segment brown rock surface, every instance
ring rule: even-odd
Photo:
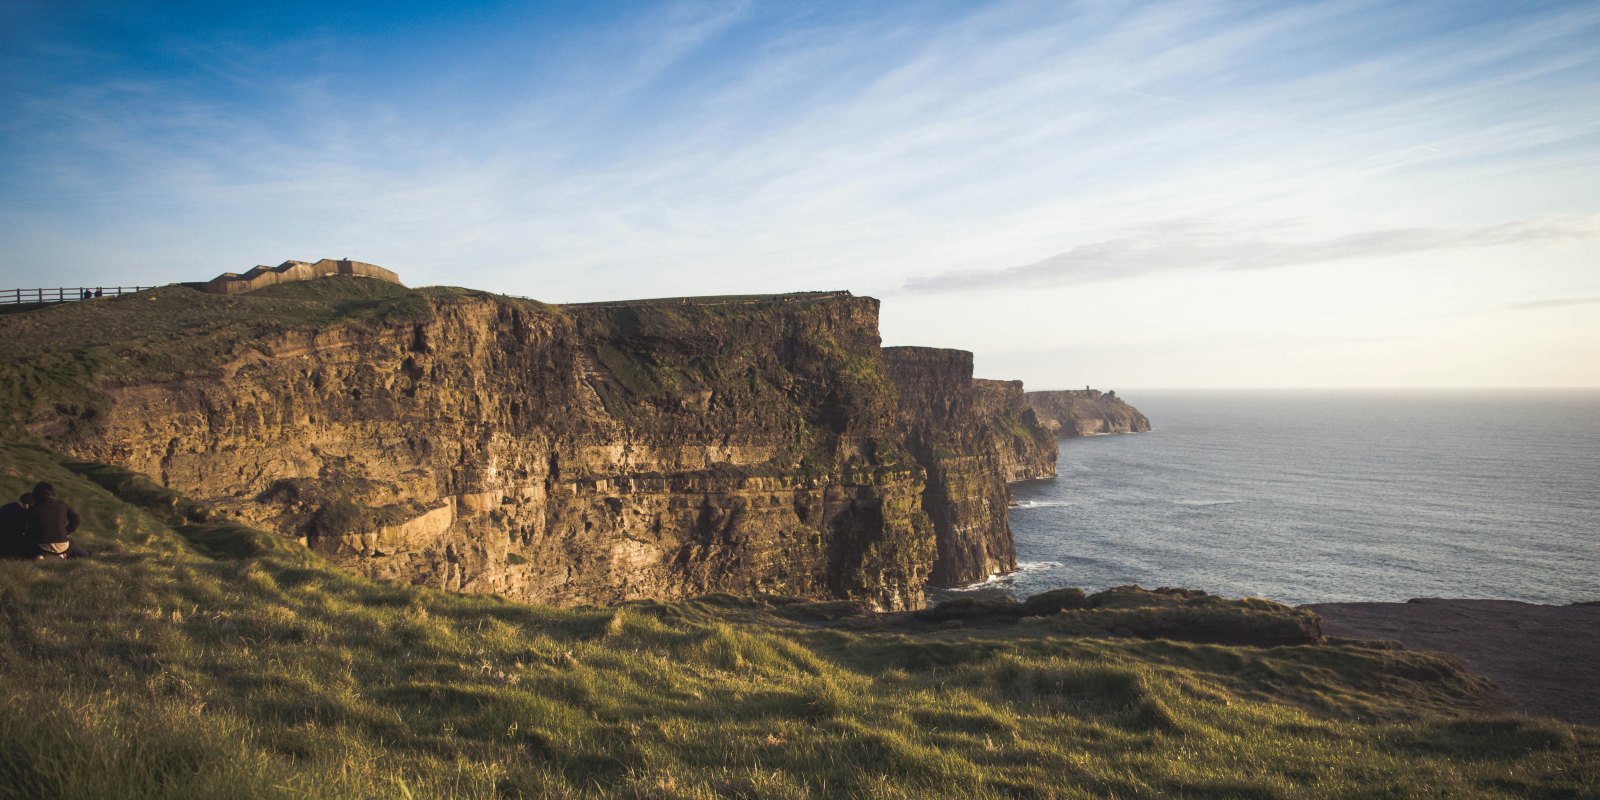
[[[1322,616],[1324,633],[1340,638],[1394,640],[1412,649],[1441,651],[1458,657],[1468,668],[1495,681],[1521,710],[1582,724],[1600,725],[1600,603],[1553,606],[1500,600],[1424,599],[1401,603],[1329,603],[1304,606]]]
[[[930,576],[930,585],[937,587],[961,586],[1016,569],[1016,555],[1008,520],[1007,472],[1031,465],[1033,456],[1020,457],[1001,429],[1010,429],[1005,404],[991,396],[990,388],[975,389],[972,354],[968,351],[918,347],[890,347],[883,350],[888,375],[898,389],[900,425],[906,448],[928,474],[921,502],[933,522],[938,552]]]
[[[240,294],[286,283],[311,280],[338,275],[343,276],[368,277],[396,284],[401,283],[396,272],[372,264],[344,259],[322,259],[314,263],[289,260],[275,267],[259,265],[242,274],[224,273],[209,281],[185,284],[200,291],[218,294]]]
[[[885,376],[877,330],[878,301],[842,293],[656,301],[559,307],[457,289],[371,289],[377,282],[335,277],[227,297],[169,288],[83,312],[101,315],[86,324],[58,315],[16,321],[17,331],[56,338],[33,347],[39,355],[7,368],[36,372],[64,358],[95,366],[93,406],[33,396],[28,427],[71,455],[127,466],[243,520],[295,537],[352,569],[373,576],[557,604],[680,597],[718,591],[861,599],[880,609],[918,608],[934,556],[934,533],[921,507],[923,475],[901,444],[893,389]],[[147,337],[133,347],[89,338],[97,329]],[[219,321],[182,325],[171,313]],[[281,321],[292,311],[309,322]]]
[[[1114,392],[1086,389],[1082,390],[1034,391],[1025,393],[1027,400],[1037,415],[1040,423],[1059,436],[1068,437],[1150,431],[1150,423],[1142,413],[1116,396]]]
[[[1057,437],[1039,422],[1035,413],[1027,401],[1021,381],[973,379],[973,412],[986,429],[991,449],[997,453],[1003,479],[1008,483],[1056,476],[1058,449]]]

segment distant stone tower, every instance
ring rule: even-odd
[[[207,282],[192,282],[183,284],[207,293],[223,294],[240,294],[278,284],[341,275],[373,278],[403,285],[395,272],[372,264],[344,259],[323,259],[313,263],[289,260],[276,267],[257,266],[242,274],[225,273]]]

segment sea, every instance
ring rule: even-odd
[[[1344,601],[1402,601],[1414,597],[1489,598],[1556,604],[1600,599],[1600,390],[1454,391],[1127,391],[1124,398],[1151,418],[1153,431],[1060,440],[1059,477],[1012,485],[1011,523],[1021,570],[970,588],[1004,591],[1019,597],[1070,585],[1093,591],[1124,584],[1194,588],[1228,596],[1258,596],[1290,604]]]

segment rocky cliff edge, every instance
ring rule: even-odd
[[[1150,430],[1149,420],[1135,408],[1117,397],[1114,391],[1104,392],[1093,389],[1078,390],[1042,391],[1026,392],[1026,398],[1041,424],[1058,435],[1064,437],[1086,436],[1113,433],[1145,432]]]
[[[106,302],[19,315],[0,322],[0,334],[20,345],[4,364],[9,420],[75,457],[125,465],[207,503],[219,513],[293,537],[364,575],[563,604],[727,592],[858,598],[884,610],[919,606],[934,558],[934,536],[922,506],[923,472],[901,445],[894,390],[885,375],[877,331],[878,301],[839,293],[560,307],[459,289],[410,290],[380,281],[331,277],[227,297],[174,286]]]

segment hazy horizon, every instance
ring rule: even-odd
[[[1600,6],[1578,2],[1505,4],[1326,2],[788,4],[740,2],[410,4],[68,4],[20,0],[0,9],[0,287],[174,283],[291,259],[352,258],[394,268],[409,285],[452,284],[563,303],[631,297],[843,289],[881,299],[884,342],[973,350],[979,376],[1022,380],[1031,388],[1596,388],[1600,373]]]

